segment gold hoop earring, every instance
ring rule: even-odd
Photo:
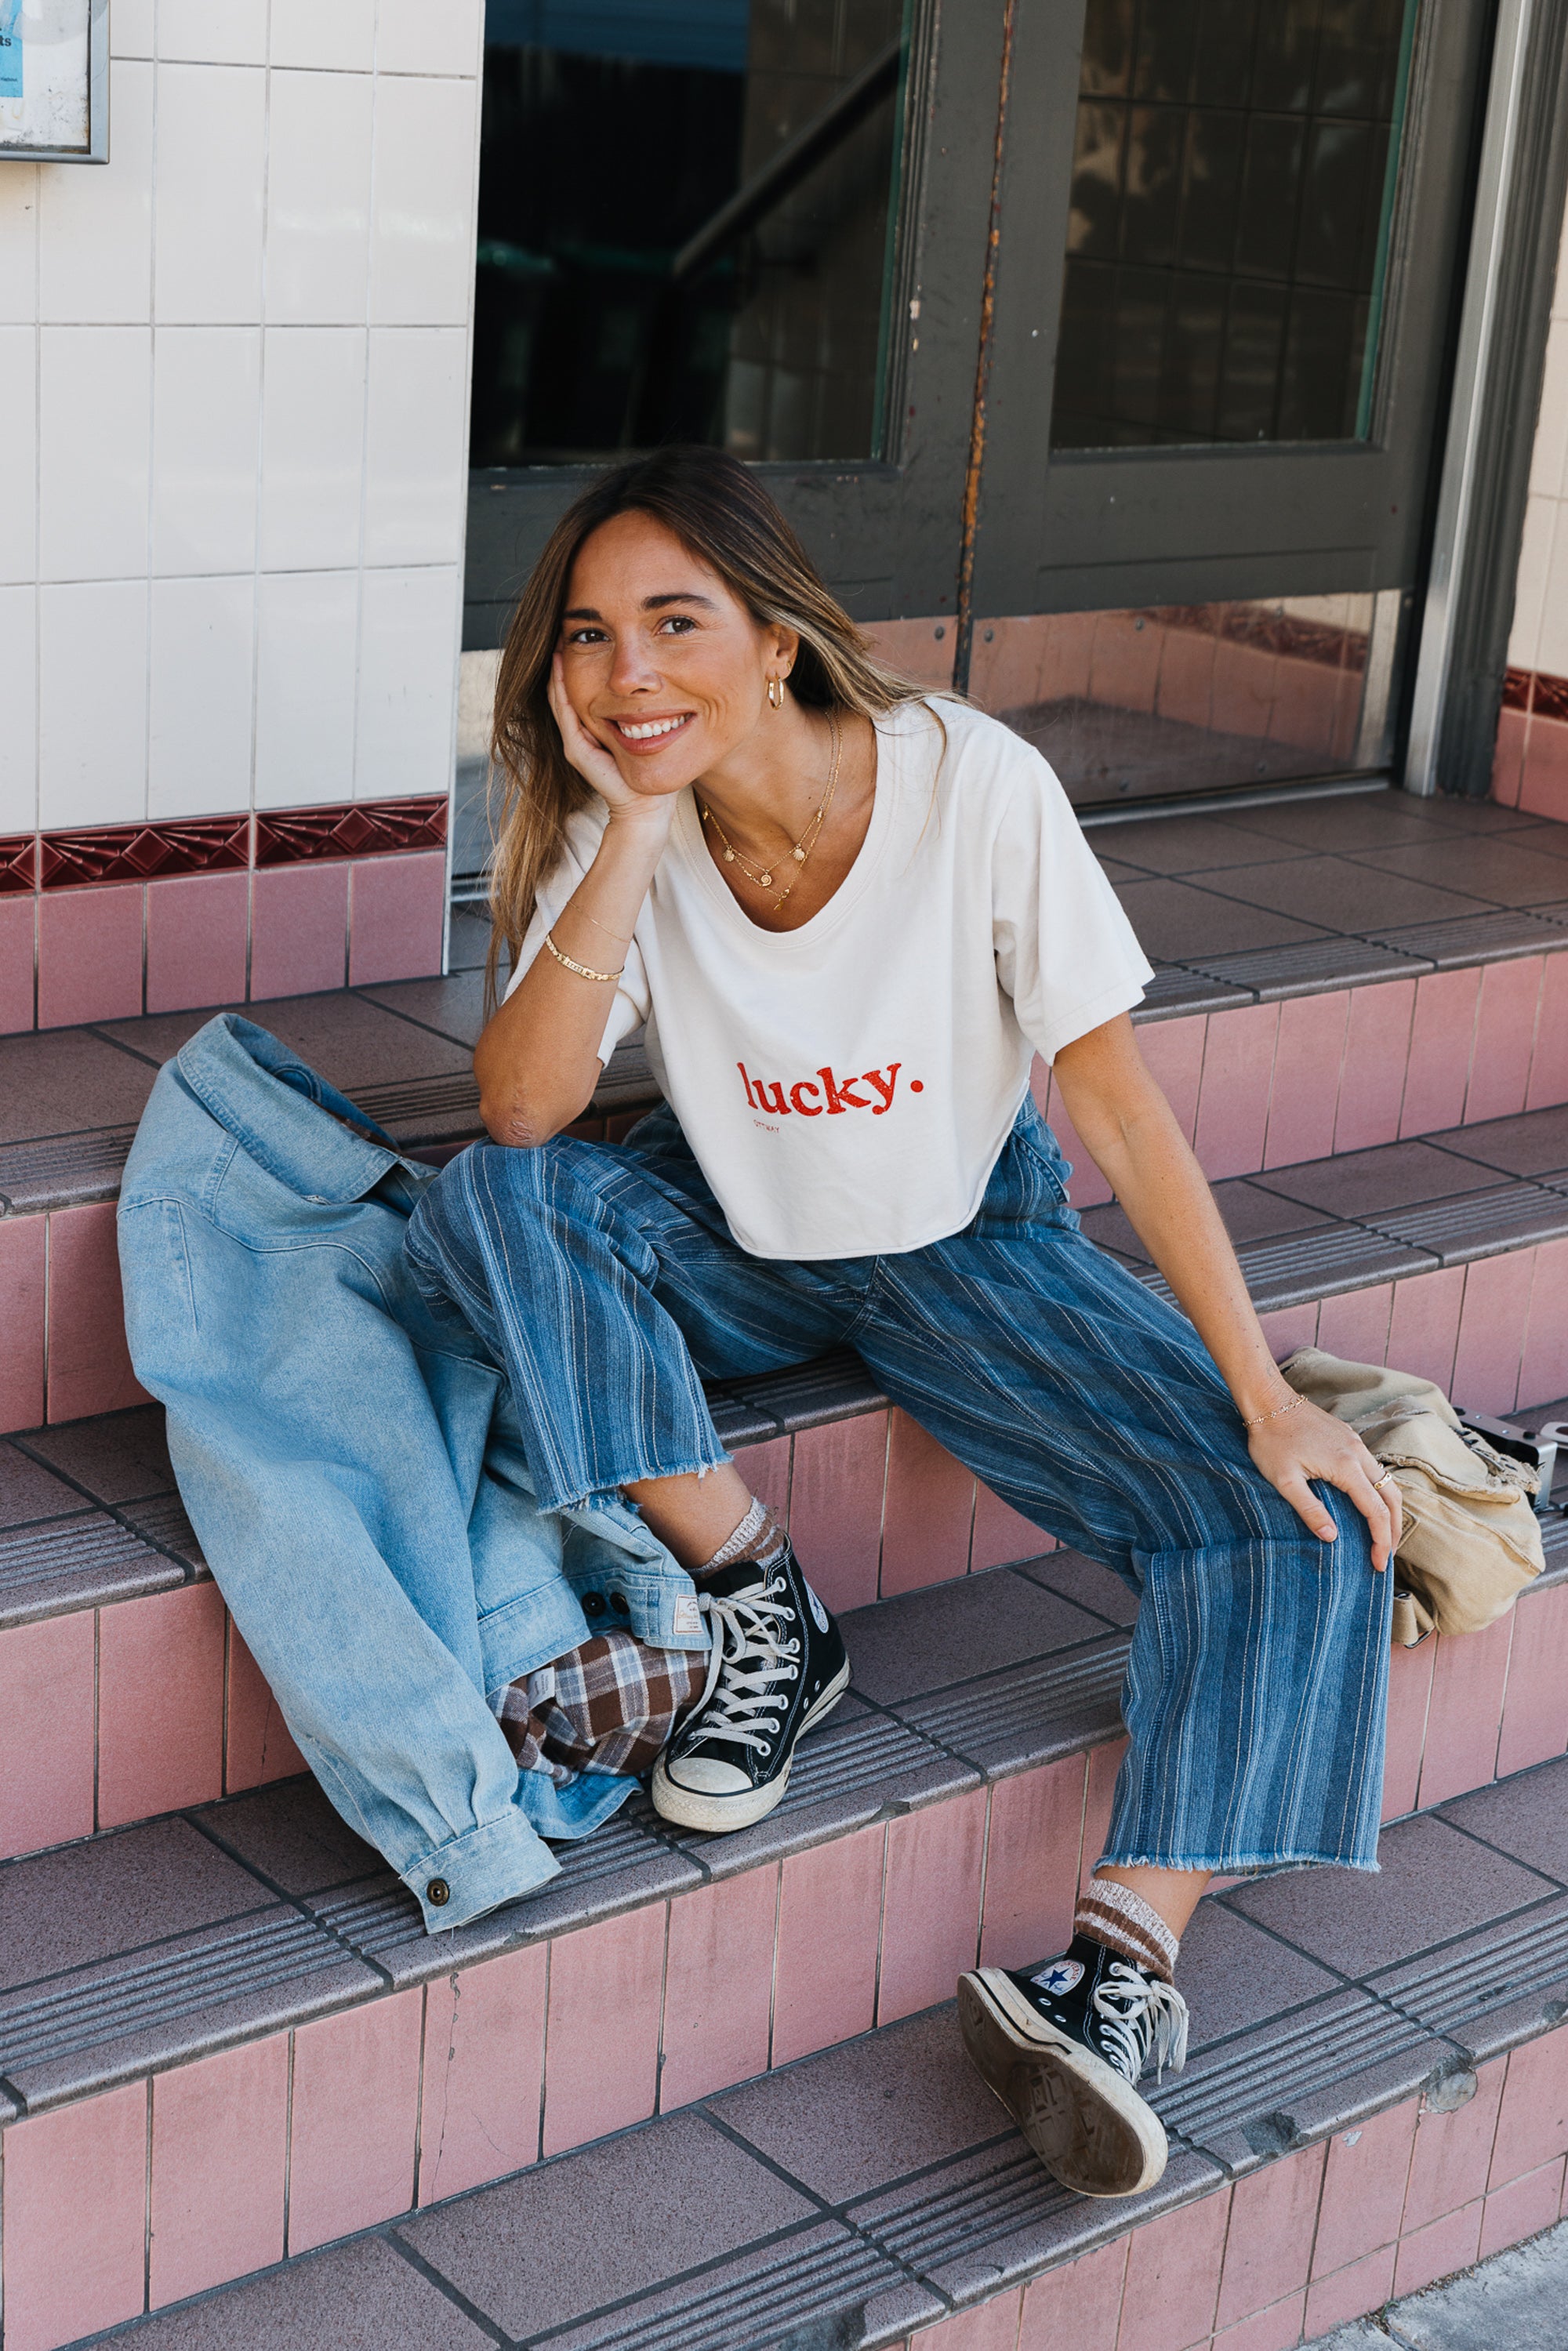
[[[768,678],[767,691],[769,704],[776,710],[782,710],[785,697],[783,679],[775,675]]]

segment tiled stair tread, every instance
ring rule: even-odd
[[[1400,977],[1429,967],[1427,961],[1377,941],[1352,938],[1330,938],[1301,941],[1265,949],[1249,949],[1207,958],[1187,957],[1185,967],[1246,992],[1246,999],[1263,1002]]]
[[[136,1128],[122,1124],[0,1144],[0,1216],[30,1214],[116,1197]],[[355,1085],[350,1089],[359,1105],[405,1148],[417,1149],[472,1139],[479,1131],[477,1085],[466,1071]],[[660,1099],[641,1043],[623,1043],[613,1054],[593,1095],[591,1110],[601,1116],[615,1115]]]
[[[1120,1728],[1119,1698],[1125,1674],[1131,1636],[1116,1632],[1067,1655],[1015,1666],[959,1688],[904,1702],[894,1708],[926,1738],[970,1761],[988,1774],[1030,1767],[1091,1741],[1116,1735]]]
[[[786,1799],[766,1822],[726,1838],[671,1830],[639,1792],[620,1814],[580,1844],[558,1848],[561,1874],[540,1892],[449,1936],[426,1937],[413,1896],[338,1820],[310,1781],[290,1781],[204,1807],[172,1824],[167,1818],[0,1867],[0,1916],[57,1883],[83,1890],[48,1895],[43,1905],[50,1933],[77,1901],[96,1917],[105,1907],[104,1872],[138,1874],[143,1854],[177,1886],[208,1865],[220,1868],[226,1908],[288,1903],[254,1928],[214,1919],[172,1941],[150,1940],[115,1960],[64,1970],[56,1958],[33,1980],[12,1937],[10,1989],[0,1989],[0,2071],[32,2103],[11,2059],[25,2022],[27,2084],[58,2096],[73,2085],[133,2072],[152,2032],[165,2061],[232,2036],[233,2001],[263,1997],[274,2021],[312,2012],[374,1985],[412,1983],[818,1844],[888,1813],[918,1808],[1114,1732],[1124,1635],[1095,1646],[1099,1698],[1087,1708],[1074,1657],[1061,1678],[1062,1722],[1056,1722],[1057,1685],[1048,1673],[1030,1683],[1028,1657],[1009,1675],[986,1675],[953,1692],[955,1716],[971,1715],[990,1738],[973,1761],[925,1731],[910,1715],[851,1698],[800,1745]],[[1022,1625],[1044,1622],[1033,1583],[1006,1568],[965,1580],[950,1599],[1009,1637],[1004,1602],[1017,1590]],[[175,1865],[161,1859],[173,1827],[200,1838]],[[341,1981],[331,1970],[340,1961],[360,1971]],[[1065,1614],[1092,1624],[1080,1607]]]
[[[0,1913],[43,1914],[52,1937],[112,1909],[103,1873],[163,1873],[161,1914],[183,1930],[75,1967],[55,1941],[42,1968],[28,1970],[26,1931],[14,1928],[0,2009],[0,2075],[30,2107],[130,2074],[149,2062],[173,2062],[233,2039],[258,2016],[279,2025],[383,1986],[418,1984],[468,1964],[721,1879],[1116,1736],[1128,1636],[1110,1629],[1103,1636],[882,1704],[856,1696],[801,1744],[787,1798],[768,1820],[729,1837],[706,1837],[666,1826],[642,1793],[583,1844],[557,1849],[562,1872],[542,1891],[449,1936],[426,1937],[412,1896],[337,1819],[311,1781],[291,1781],[0,1868]],[[1032,1579],[1003,1568],[865,1612],[885,1623],[902,1607],[918,1644],[924,1609],[939,1594],[955,1635],[925,1677],[933,1685],[981,1625],[981,1652],[1042,1621]],[[1458,1976],[1440,2018],[1385,1990],[1380,2004],[1406,2028],[1450,2032],[1468,1996],[1472,2009],[1520,1996],[1511,1972],[1495,1993],[1478,1974],[1468,1991]],[[1226,2135],[1252,2079],[1243,2050],[1230,2087],[1202,2091],[1207,2145]],[[222,1917],[207,1917],[204,1872],[220,1869]],[[889,1671],[887,1646],[866,1665],[873,1679]],[[196,1843],[166,1859],[173,1833]],[[1556,1898],[1550,1876],[1529,1881]],[[1181,2093],[1197,2101],[1199,2074]]]
[[[1455,2068],[1457,2052],[1427,2029],[1358,1988],[1334,1992],[1283,2018],[1276,2017],[1229,2043],[1195,2054],[1184,2074],[1147,2093],[1168,2129],[1233,2172],[1245,2171],[1288,2147],[1325,2133],[1426,2085],[1434,2076]]]
[[[0,1628],[181,1585],[187,1580],[185,1570],[108,1513],[86,1511],[75,1515],[0,1531]]]
[[[1568,1193],[1521,1179],[1511,1183],[1367,1220],[1374,1228],[1436,1256],[1442,1265],[1453,1264],[1552,1238],[1568,1228]]]
[[[1556,2023],[1568,2010],[1568,1900],[1557,1896],[1509,1920],[1368,1980],[1375,1997],[1432,2031],[1448,2035],[1482,2058]]]
[[[951,2002],[882,2027],[622,2133],[391,2221],[323,2259],[320,2279],[378,2239],[402,2250],[431,2286],[502,2340],[540,2340],[580,2351],[777,2351],[778,2345],[879,2347],[1214,2191],[1425,2089],[1439,2112],[1459,2110],[1475,2090],[1474,2019],[1451,1996],[1472,1953],[1511,1954],[1471,1974],[1471,1993],[1481,2009],[1517,1986],[1512,1943],[1533,1923],[1538,1979],[1568,1990],[1568,1948],[1548,1929],[1568,1908],[1563,1885],[1522,1914],[1471,1900],[1466,1940],[1422,1949],[1433,1917],[1453,1915],[1453,1847],[1483,1859],[1486,1830],[1520,1851],[1568,1799],[1567,1762],[1550,1764],[1444,1809],[1472,1824],[1466,1838],[1426,1841],[1416,1874],[1404,1865],[1429,1822],[1390,1830],[1403,1850],[1384,1877],[1353,1880],[1380,1945],[1403,1950],[1396,1967],[1322,1987],[1322,1950],[1343,1935],[1343,1872],[1268,1882],[1294,1888],[1294,1926],[1255,1935],[1232,1894],[1210,1898],[1217,1927],[1249,1934],[1245,1983],[1232,1971],[1198,2023],[1187,2071],[1152,2090],[1172,2136],[1170,2165],[1157,2189],[1137,2200],[1080,2199],[1051,2182],[967,2064]],[[189,2314],[184,2351],[210,2351],[246,2338],[247,2315],[277,2289],[267,2273]],[[608,2248],[604,2262],[562,2265],[559,2231],[569,2212],[573,2243]],[[1556,2020],[1548,2000],[1513,2039],[1531,2038]],[[1442,2011],[1417,2016],[1410,2002],[1436,1984]],[[693,2234],[694,2209],[716,2216],[707,2238]],[[634,2206],[643,2224],[631,2245],[622,2217]],[[112,2340],[134,2351],[135,2329]]]
[[[1568,908],[1555,903],[1525,909],[1506,909],[1370,932],[1364,935],[1373,943],[1393,947],[1413,962],[1426,961],[1437,969],[1446,970],[1478,962],[1509,959],[1553,948],[1552,932],[1568,928]]]
[[[1137,1019],[1156,1020],[1375,982],[1382,979],[1568,947],[1567,901],[1525,909],[1510,908],[1356,935],[1327,936],[1268,949],[1186,957],[1160,965]],[[115,1196],[135,1128],[120,1124],[0,1144],[0,1215],[34,1213]],[[478,1091],[466,1067],[455,1071],[350,1084],[349,1090],[364,1109],[411,1150],[470,1140],[478,1131]],[[619,1046],[595,1090],[591,1108],[600,1116],[615,1116],[657,1101],[657,1090],[640,1040]],[[416,1019],[410,1010],[408,1029],[429,1044],[432,1033],[466,1050],[474,1030],[448,1013]],[[113,1024],[112,1039],[127,1054],[149,1061],[159,1060],[167,1047],[134,1020]],[[341,991],[346,1006],[367,1001],[367,991]],[[96,1036],[91,1030],[61,1032],[64,1037]]]
[[[326,1928],[291,1906],[277,1905],[247,1920],[231,1921],[152,1948],[68,1971],[17,1995],[0,1998],[0,2113],[39,2112],[187,2055],[193,2041],[205,2051],[300,2022],[382,1989],[384,1979]]]

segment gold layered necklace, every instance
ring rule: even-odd
[[[774,912],[784,906],[821,833],[833,799],[840,769],[841,740],[837,716],[831,718],[832,743],[831,765],[824,797],[804,831],[788,852],[788,858],[775,862],[790,867],[789,882],[774,902]],[[772,890],[777,877],[773,867],[761,865],[734,845],[709,807],[699,802],[704,821],[712,825],[721,845],[723,862],[737,864],[744,875],[761,890]]]

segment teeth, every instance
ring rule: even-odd
[[[616,722],[619,729],[626,738],[632,740],[648,739],[672,732],[685,723],[685,716],[636,724],[626,722]]]

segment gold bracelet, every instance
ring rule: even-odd
[[[612,932],[595,918],[586,914],[585,910],[579,910],[582,919],[587,920],[592,926],[600,929],[603,935],[611,937],[624,947],[631,944],[631,939]]]
[[[547,932],[542,942],[557,962],[571,972],[588,980],[597,982],[616,982],[622,976],[624,968],[612,973],[598,971],[573,960],[557,947],[550,934]]]
[[[1243,1418],[1242,1425],[1245,1429],[1249,1429],[1265,1424],[1291,1412],[1306,1400],[1304,1396],[1298,1394],[1288,1403],[1270,1412],[1249,1418]]]

